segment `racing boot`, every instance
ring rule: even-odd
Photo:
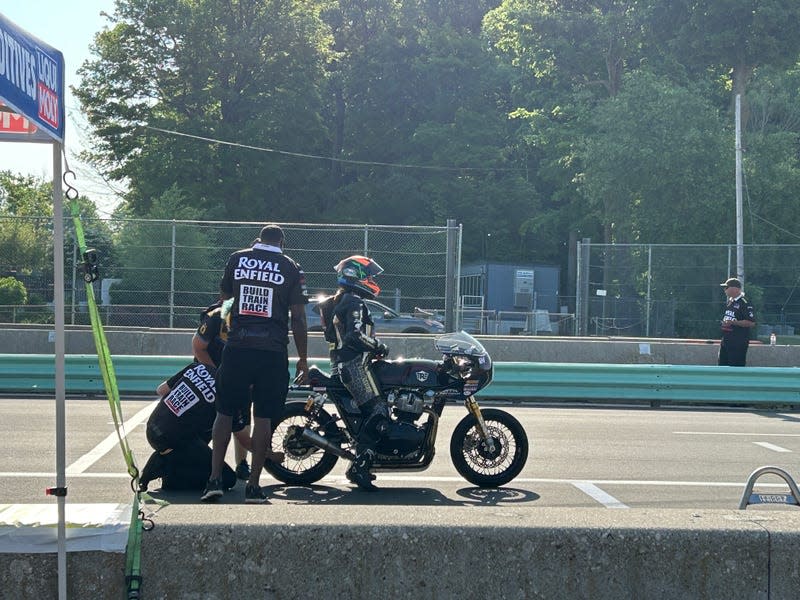
[[[158,479],[163,477],[165,473],[165,459],[163,455],[156,451],[151,454],[151,455],[140,473],[139,482],[139,491],[143,492],[147,491],[149,483],[153,480]]]
[[[355,484],[361,489],[367,491],[376,491],[378,488],[372,484],[376,477],[370,471],[374,459],[375,453],[373,449],[365,449],[359,452],[347,471],[346,476],[349,481]]]

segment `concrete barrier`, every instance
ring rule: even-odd
[[[125,581],[124,577],[125,555],[121,553],[94,551],[72,552],[67,554],[67,598],[102,599],[100,598],[124,598]],[[53,553],[24,554],[0,553],[0,597],[15,600],[41,600],[58,598],[58,584],[57,555]]]
[[[582,338],[539,336],[477,336],[495,361],[576,363],[712,365],[717,363],[718,340],[674,340],[651,338]],[[105,329],[112,355],[158,355],[183,356],[190,353],[193,330],[147,329],[115,328]],[[6,353],[31,354],[54,354],[52,327],[40,326],[6,325],[0,327],[0,346]],[[790,367],[800,366],[800,346],[772,346],[752,343],[748,356],[748,366]],[[392,357],[406,357],[439,358],[430,335],[398,334],[380,337],[390,348]],[[90,354],[96,352],[90,328],[83,326],[68,326],[65,333],[65,345],[67,354]],[[320,333],[310,333],[309,338],[309,356],[327,356],[327,345]],[[290,342],[290,351],[295,350]]]
[[[352,504],[336,506],[306,503],[282,506],[221,505],[217,506],[172,505],[155,515],[155,529],[142,535],[142,598],[175,600],[260,598],[270,600],[330,598],[486,599],[583,598],[604,599],[788,600],[797,598],[800,585],[800,513],[790,510],[630,510],[543,508],[496,503],[469,506],[424,506],[362,505],[354,496]],[[54,560],[0,554],[0,581],[7,598],[54,598]],[[118,563],[101,554],[69,555],[70,598],[124,598]]]

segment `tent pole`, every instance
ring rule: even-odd
[[[53,200],[54,286],[53,290],[55,335],[55,381],[56,403],[56,485],[58,489],[66,490],[65,470],[66,466],[65,429],[65,309],[64,286],[64,224],[63,213],[61,144],[55,141],[52,145],[53,153]],[[65,514],[66,495],[57,495],[58,515],[58,544],[57,548],[58,600],[67,600],[66,537]]]

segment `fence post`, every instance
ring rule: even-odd
[[[727,273],[725,277],[727,279],[733,271],[732,270],[732,249],[731,245],[727,245]]]
[[[176,225],[174,220],[172,221],[171,252],[170,285],[169,302],[169,327],[173,329],[174,309],[175,272],[176,236]]]
[[[578,249],[577,254],[577,259],[576,306],[576,328],[575,335],[584,337],[587,333],[588,305],[589,271],[590,238],[583,238],[583,240],[577,242]]]
[[[445,331],[456,331],[458,327],[456,306],[458,294],[459,276],[459,268],[457,246],[458,241],[457,236],[458,228],[455,219],[447,219],[446,258],[445,295]]]
[[[651,304],[651,288],[652,266],[652,244],[648,244],[648,257],[647,280],[646,310],[646,318],[645,337],[650,337],[650,326]]]

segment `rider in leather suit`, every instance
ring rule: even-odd
[[[326,339],[329,343],[332,370],[338,374],[343,384],[349,391],[365,418],[356,440],[356,457],[346,474],[348,479],[362,489],[371,491],[377,489],[372,482],[376,477],[369,472],[375,455],[375,446],[388,427],[389,419],[387,403],[381,394],[379,385],[370,368],[369,361],[373,356],[379,357],[388,355],[388,348],[371,334],[374,324],[363,298],[375,298],[381,290],[373,278],[384,270],[369,257],[355,255],[344,259],[335,266],[339,288],[336,294],[323,300],[319,305]]]

